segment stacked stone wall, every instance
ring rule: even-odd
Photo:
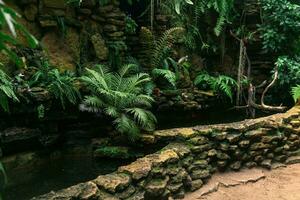
[[[157,153],[151,154],[137,160],[129,165],[120,167],[116,172],[106,175],[102,175],[95,179],[88,182],[79,184],[64,190],[47,194],[39,197],[33,198],[33,200],[48,199],[70,199],[90,200],[95,199],[102,200],[116,200],[120,199],[133,200],[151,199],[155,200],[170,199],[179,199],[183,198],[186,192],[194,191],[202,187],[215,171],[236,170],[258,166],[270,169],[277,167],[283,164],[291,164],[300,162],[299,152],[300,142],[300,107],[295,107],[286,113],[274,115],[268,117],[229,124],[205,126],[157,131],[152,135],[144,135],[143,139],[149,143],[155,143],[161,141],[171,141],[168,145]]]

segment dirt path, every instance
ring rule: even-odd
[[[289,166],[268,171],[262,169],[258,169],[244,170],[240,172],[232,172],[214,175],[206,185],[199,190],[187,195],[184,200],[254,200],[300,200],[300,164],[296,164],[294,165],[289,165]]]

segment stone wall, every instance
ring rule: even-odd
[[[86,200],[98,199],[113,200],[124,199],[129,200],[156,199],[179,199],[184,197],[185,192],[197,190],[209,179],[214,172],[228,170],[226,169],[237,170],[243,167],[251,168],[257,166],[265,167],[269,169],[284,164],[292,164],[300,161],[299,153],[300,141],[300,107],[295,107],[286,113],[273,115],[273,116],[229,124],[205,126],[157,131],[152,135],[143,135],[143,142],[154,143],[161,141],[170,141],[169,145],[158,152],[139,159],[129,165],[120,167],[117,171],[111,174],[100,176],[94,180],[76,185],[67,189],[47,194],[39,197],[33,198],[33,200],[58,199],[77,199]]]
[[[64,70],[76,70],[77,65],[101,63],[109,61],[109,53],[115,49],[116,43],[125,43],[125,13],[119,9],[119,1],[115,0],[104,6],[100,6],[97,0],[83,0],[80,7],[74,6],[67,4],[65,0],[21,0],[16,2],[7,1],[8,5],[14,8],[22,17],[20,21],[40,42],[41,46],[48,57],[52,65]],[[126,50],[122,45],[118,49],[121,53]],[[19,52],[20,56],[24,56],[25,52]],[[34,57],[30,53],[27,57]],[[31,58],[26,58],[28,62]]]

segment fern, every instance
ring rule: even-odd
[[[155,41],[154,47],[152,55],[151,63],[151,67],[154,68],[159,67],[164,59],[168,57],[168,55],[166,49],[171,48],[176,40],[177,33],[178,34],[182,33],[186,30],[184,28],[180,27],[175,27],[166,31],[159,40]]]
[[[86,69],[86,75],[80,78],[92,94],[85,96],[81,109],[81,110],[99,113],[100,112],[113,119],[113,123],[116,129],[119,133],[127,135],[129,139],[133,140],[137,138],[141,130],[153,131],[155,127],[156,119],[154,115],[148,110],[151,106],[154,100],[151,96],[144,94],[144,86],[151,81],[149,75],[145,73],[136,73],[138,67],[134,64],[128,64],[121,67],[117,73],[108,71],[106,66],[100,65],[96,66],[96,69]]]
[[[51,95],[52,94],[53,95],[55,99],[59,100],[64,110],[66,106],[66,102],[68,102],[74,105],[76,104],[78,99],[80,99],[80,94],[78,90],[75,86],[74,84],[75,80],[73,73],[67,71],[62,73],[57,69],[51,69],[48,63],[49,62],[43,62],[42,66],[38,69],[38,70],[32,77],[29,83],[30,87],[37,86],[42,87],[48,89]]]
[[[176,83],[177,79],[175,73],[167,69],[156,69],[152,70],[152,76],[155,78],[159,77],[163,77],[174,87],[176,87]]]
[[[233,96],[232,88],[233,88],[237,86],[237,85],[236,81],[230,77],[223,75],[221,75],[217,77],[210,76],[209,74],[205,73],[201,74],[200,74],[195,78],[194,83],[194,84],[198,86],[202,84],[207,84],[211,90],[212,89],[215,93],[219,92],[225,94],[232,102]]]
[[[12,101],[18,102],[19,100],[16,95],[14,91],[14,87],[11,79],[5,72],[0,69],[0,105],[2,109],[6,112],[9,112],[9,99],[14,100]]]
[[[292,95],[295,102],[297,102],[300,98],[300,85],[296,85],[298,86],[292,88]]]

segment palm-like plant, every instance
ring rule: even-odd
[[[141,129],[148,131],[154,130],[156,121],[155,116],[148,110],[154,100],[150,96],[145,94],[144,86],[151,81],[149,75],[145,73],[136,73],[137,66],[134,64],[128,64],[123,66],[116,72],[110,72],[105,65],[97,65],[95,70],[90,69],[86,69],[87,74],[80,79],[84,82],[91,94],[86,96],[80,109],[97,113],[101,112],[114,119],[113,123],[117,131],[128,136],[131,139],[136,139]]]
[[[11,99],[14,101],[19,101],[14,91],[14,87],[11,79],[5,72],[0,69],[0,105],[2,109],[6,112],[9,112],[9,99]]]

